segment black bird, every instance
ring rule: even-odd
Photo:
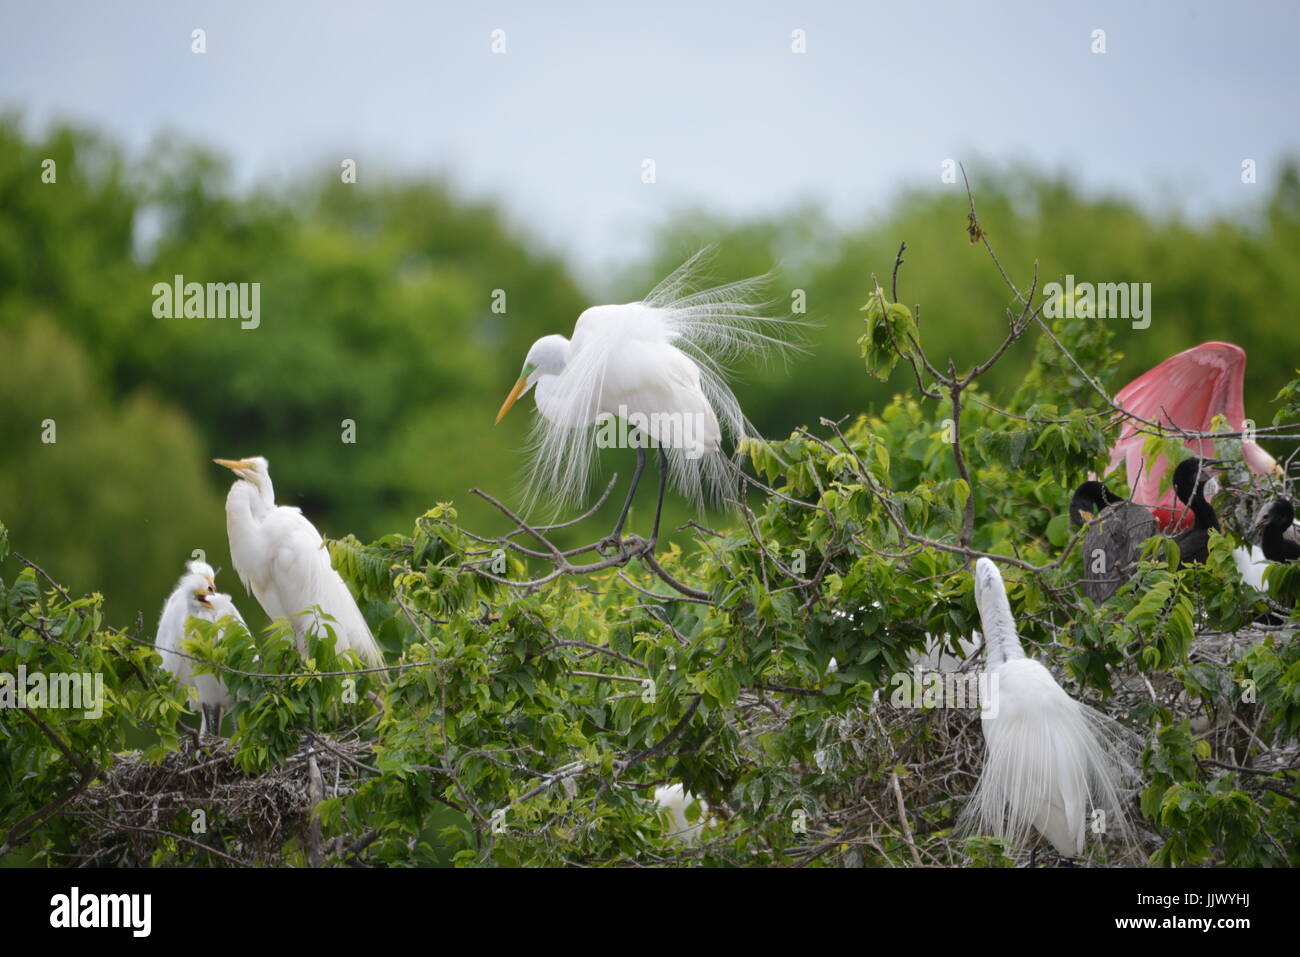
[[[1180,565],[1204,562],[1208,557],[1209,531],[1220,529],[1216,513],[1204,495],[1205,486],[1210,477],[1208,467],[1199,457],[1191,457],[1178,464],[1174,474],[1173,483],[1176,497],[1192,511],[1194,522],[1193,527],[1174,537],[1180,551]]]
[[[1076,526],[1088,525],[1084,540],[1084,576],[1080,583],[1083,593],[1096,604],[1106,602],[1133,573],[1144,542],[1157,532],[1157,523],[1151,511],[1117,496],[1098,481],[1089,481],[1082,484],[1075,492],[1070,505],[1070,516]]]
[[[1274,562],[1293,562],[1300,558],[1300,529],[1294,524],[1295,516],[1294,508],[1289,499],[1280,496],[1262,508],[1250,530],[1251,538],[1257,532],[1262,532],[1260,540],[1265,557]]]

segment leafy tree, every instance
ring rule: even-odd
[[[674,863],[792,865],[1010,864],[1028,853],[985,838],[955,839],[951,826],[980,769],[978,710],[930,706],[908,683],[920,656],[957,647],[978,625],[967,562],[984,553],[1003,563],[1027,652],[1049,664],[1072,692],[1125,722],[1145,737],[1142,792],[1132,797],[1141,832],[1135,852],[1097,842],[1095,863],[1294,865],[1300,861],[1296,613],[1286,605],[1294,568],[1269,570],[1269,596],[1239,582],[1230,552],[1240,533],[1229,520],[1204,566],[1180,570],[1168,543],[1153,540],[1136,575],[1099,609],[1078,594],[1079,538],[1063,517],[1080,476],[1103,465],[1119,426],[1101,389],[1061,374],[1063,357],[1088,357],[1102,371],[1117,364],[1104,338],[1084,324],[1043,320],[1044,296],[1032,275],[1008,282],[997,340],[979,363],[935,362],[929,330],[894,290],[864,280],[855,312],[860,374],[906,375],[915,386],[871,412],[796,428],[785,440],[748,443],[752,468],[733,528],[693,527],[690,541],[654,550],[634,536],[622,554],[600,555],[594,543],[570,552],[484,494],[501,515],[496,530],[478,531],[448,502],[424,511],[409,530],[364,544],[352,535],[329,542],[334,563],[355,590],[392,663],[385,680],[335,656],[328,633],[298,655],[283,625],[214,642],[214,625],[196,623],[188,651],[225,679],[240,704],[229,744],[192,742],[175,726],[185,700],[158,667],[148,635],[104,627],[98,595],[75,599],[23,556],[9,556],[0,593],[0,669],[103,672],[109,702],[100,721],[30,709],[5,719],[0,768],[18,785],[0,796],[1,850],[55,863],[496,865]],[[709,803],[697,842],[668,839],[651,798],[655,787],[677,780]],[[1001,363],[1023,353],[1030,367],[1020,389],[985,387]],[[184,784],[198,768],[212,769],[202,788]],[[160,798],[142,806],[141,786]]]
[[[14,366],[22,326],[47,322],[61,330],[105,411],[132,405],[134,428],[114,434],[112,457],[80,460],[86,478],[120,474],[122,459],[183,471],[209,487],[203,501],[178,493],[175,507],[194,509],[183,521],[159,521],[156,485],[120,483],[105,499],[171,536],[124,535],[92,514],[106,506],[87,496],[79,535],[65,536],[66,500],[23,493],[7,469],[0,504],[22,549],[39,550],[51,573],[78,591],[103,590],[112,624],[153,617],[182,560],[196,547],[229,568],[219,516],[209,516],[228,479],[208,458],[260,453],[273,460],[280,499],[300,506],[328,534],[376,538],[438,501],[454,500],[465,523],[494,532],[509,526],[499,513],[467,491],[483,485],[508,496],[520,475],[526,415],[488,427],[533,338],[568,329],[587,304],[636,298],[704,242],[714,243],[719,281],[775,270],[770,287],[776,309],[792,310],[803,290],[808,352],[785,366],[739,368],[736,393],[762,435],[784,435],[800,424],[888,408],[892,396],[916,386],[904,364],[883,381],[863,376],[854,350],[871,268],[891,272],[899,237],[908,238],[906,298],[931,349],[963,367],[981,360],[1001,340],[1010,293],[963,229],[968,211],[960,187],[906,192],[869,221],[800,206],[764,218],[734,221],[686,209],[670,219],[654,255],[584,292],[561,260],[518,229],[493,204],[465,202],[449,184],[369,173],[346,185],[334,167],[320,167],[289,187],[273,182],[238,188],[219,153],[167,137],[136,156],[91,130],[60,126],[35,135],[15,115],[0,122],[0,365]],[[1228,338],[1248,348],[1247,410],[1260,422],[1294,420],[1270,401],[1294,373],[1297,333],[1288,307],[1300,298],[1294,262],[1300,253],[1300,172],[1285,165],[1254,207],[1207,223],[1149,214],[1123,199],[1085,196],[1066,179],[1018,167],[986,171],[980,163],[980,212],[1006,263],[1039,262],[1040,286],[1070,273],[1082,280],[1151,282],[1153,322],[1145,331],[1115,319],[1067,330],[1090,374],[1111,388],[1177,350],[1207,339]],[[193,281],[260,282],[262,325],[245,331],[233,320],[155,319],[152,287],[179,274]],[[23,462],[25,488],[54,488],[54,456],[38,454],[40,409],[63,405],[68,373],[50,374],[5,392],[6,456]],[[1090,405],[1089,385],[1048,348],[1032,381],[1029,350],[1017,350],[990,369],[981,386],[1000,395],[1071,381],[1052,401],[1063,412]],[[667,537],[688,548],[692,531],[673,531],[690,518],[725,527],[726,515],[696,515],[670,498],[664,524]],[[193,447],[136,448],[136,439],[170,434],[182,419],[197,440]],[[600,483],[628,466],[625,456],[605,455]],[[344,419],[356,423],[356,444],[343,443]],[[55,161],[56,183],[41,182],[46,159]],[[497,289],[505,292],[505,313],[492,311]],[[556,539],[568,547],[579,541],[561,529]],[[614,501],[599,514],[612,522]]]

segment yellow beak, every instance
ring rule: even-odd
[[[495,421],[498,425],[528,386],[527,377],[521,377],[515,384],[503,403],[496,417]]]
[[[235,471],[248,468],[250,464],[245,460],[231,460],[215,458],[211,461],[219,465]]]
[[[1086,521],[1091,521],[1093,517],[1093,513],[1089,511],[1081,511],[1080,516]]]

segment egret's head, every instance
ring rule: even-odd
[[[213,459],[214,463],[229,469],[235,473],[238,478],[249,482],[260,489],[269,482],[269,463],[265,458],[258,456],[237,460]]]
[[[987,651],[987,667],[994,670],[1010,659],[1024,656],[1018,642],[1015,622],[1002,576],[996,564],[987,557],[980,557],[976,562],[974,577],[975,582],[974,597],[981,620],[984,639]]]
[[[534,386],[539,378],[546,375],[558,375],[564,368],[568,361],[570,341],[562,335],[554,334],[543,337],[536,341],[529,350],[523,365],[519,378],[501,406],[496,418],[497,424],[501,421],[513,405]]]
[[[999,570],[994,562],[986,557],[977,558],[975,570],[975,588],[974,592],[977,608],[987,625],[991,615],[995,614],[1007,601],[1005,586]]]
[[[186,573],[179,582],[178,589],[186,598],[187,607],[189,615],[197,615],[206,609],[212,609],[211,596],[215,594],[215,573],[209,564],[203,562],[193,561],[188,563]]]
[[[215,591],[215,575],[216,573],[208,563],[200,561],[189,561],[186,566],[188,575],[200,577],[205,581],[209,591]]]

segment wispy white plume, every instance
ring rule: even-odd
[[[526,494],[527,508],[547,499],[558,508],[576,505],[588,491],[599,431],[617,429],[617,423],[602,422],[604,416],[621,417],[640,427],[668,454],[670,481],[680,494],[698,503],[722,503],[735,497],[737,466],[724,450],[728,441],[734,450],[742,437],[755,435],[726,379],[734,362],[756,356],[768,358],[799,349],[793,338],[803,322],[764,315],[762,292],[768,277],[757,277],[704,288],[699,272],[707,260],[708,249],[695,253],[639,302],[591,307],[578,318],[571,341],[552,335],[536,342],[528,357],[536,367],[536,415],[530,442],[532,461]],[[655,451],[648,451],[647,472],[654,467]]]
[[[959,821],[958,832],[1002,837],[1013,845],[1024,845],[1036,829],[1065,857],[1079,856],[1089,834],[1101,833],[1129,845],[1135,838],[1126,807],[1138,779],[1133,760],[1137,737],[1109,717],[1071,698],[1042,664],[1023,655],[1002,578],[994,562],[982,557],[976,564],[975,591],[983,626],[992,702],[986,702],[982,723],[986,749],[981,776]]]

